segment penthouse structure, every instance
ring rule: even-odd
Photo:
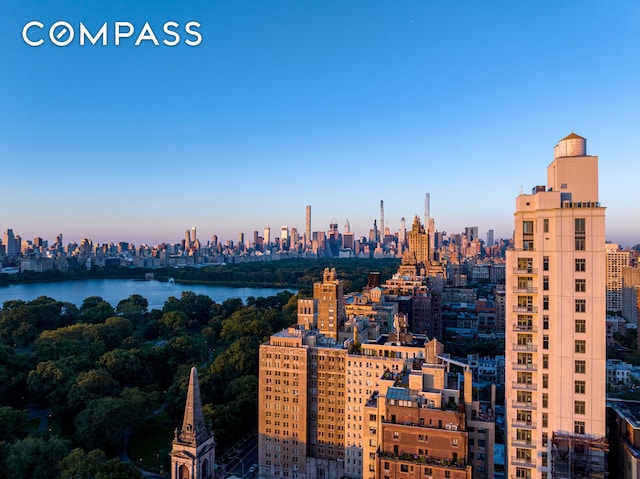
[[[506,383],[507,473],[509,477],[534,478],[595,477],[605,471],[606,319],[605,249],[605,210],[598,201],[598,157],[586,155],[586,140],[573,133],[560,141],[554,149],[554,159],[547,168],[548,186],[535,186],[531,194],[521,194],[516,200],[514,246],[507,251],[506,304]]]

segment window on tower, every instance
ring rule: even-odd
[[[523,250],[534,250],[533,227],[533,221],[523,221]]]
[[[586,248],[586,223],[585,218],[575,218],[575,250],[580,251],[584,251]]]

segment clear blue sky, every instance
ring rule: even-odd
[[[234,239],[270,225],[276,236],[282,224],[304,230],[306,205],[311,203],[313,230],[326,230],[334,217],[342,229],[347,218],[356,234],[365,236],[379,213],[379,201],[385,201],[385,221],[394,232],[404,216],[409,226],[415,213],[422,216],[425,192],[431,194],[431,213],[438,229],[453,233],[478,225],[482,237],[491,227],[499,238],[511,236],[516,195],[546,181],[546,169],[557,141],[573,131],[587,138],[588,153],[600,156],[600,202],[607,207],[607,239],[626,245],[639,244],[640,162],[640,3],[634,0],[569,2],[341,0],[316,2],[296,0],[116,1],[9,1],[0,3],[0,141],[1,187],[0,230],[11,228],[24,238],[65,236],[65,242],[89,237],[100,243],[122,240],[151,243],[178,241],[191,226],[197,226],[199,239]],[[183,36],[179,46],[133,45],[146,20],[162,42],[164,21],[178,21]],[[74,25],[76,37],[69,47],[55,47],[48,38],[48,27],[59,19]],[[78,46],[79,22],[94,32],[107,21],[109,46]],[[31,30],[32,36],[47,39],[42,47],[30,47],[22,41],[21,29],[31,19],[45,23],[45,31]],[[129,21],[137,27],[134,36],[114,46],[114,21]],[[186,46],[183,25],[191,20],[201,23],[202,44]]]

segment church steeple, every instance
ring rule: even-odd
[[[190,376],[182,428],[180,431],[176,427],[171,454],[171,479],[209,479],[214,476],[215,454],[215,441],[213,433],[207,429],[204,419],[197,369],[193,367],[190,372]]]
[[[181,442],[186,443],[192,443],[196,445],[204,440],[209,434],[206,428],[203,412],[197,372],[196,368],[192,366],[191,370],[183,422],[180,438]]]

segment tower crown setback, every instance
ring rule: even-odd
[[[578,202],[598,202],[598,157],[586,155],[586,139],[573,133],[560,140],[554,148],[554,159],[547,169],[547,183],[549,191],[561,192],[561,201]]]

